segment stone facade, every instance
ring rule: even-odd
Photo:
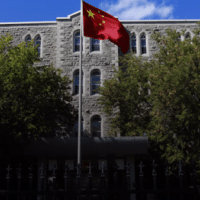
[[[0,23],[0,35],[5,35],[8,31],[13,37],[13,45],[17,45],[23,41],[27,35],[30,35],[32,40],[39,34],[41,38],[41,50],[40,57],[42,58],[42,62],[36,65],[49,65],[53,62],[54,67],[63,69],[62,75],[67,76],[71,79],[73,79],[73,75],[76,69],[79,69],[79,60],[80,52],[74,52],[74,36],[76,32],[80,30],[80,11],[72,14],[67,17],[57,18],[56,21],[46,22],[34,22]],[[97,99],[99,98],[99,94],[91,95],[91,72],[95,69],[99,69],[101,74],[101,85],[105,81],[103,80],[113,78],[113,71],[111,65],[115,65],[118,70],[118,62],[119,56],[124,56],[119,47],[108,40],[100,40],[100,51],[91,51],[90,38],[83,37],[82,69],[82,71],[83,69],[83,83],[82,106],[83,127],[85,135],[91,135],[91,120],[94,115],[99,115],[101,118],[101,137],[106,137],[109,129],[108,121],[105,115],[100,113],[101,106],[97,104]],[[175,29],[179,32],[184,29],[193,37],[194,35],[192,31],[197,26],[196,24],[197,20],[143,20],[141,21],[121,21],[130,36],[130,48],[131,46],[131,37],[134,32],[136,39],[137,56],[141,55],[149,60],[153,59],[153,54],[159,51],[158,47],[153,39],[149,38],[155,29],[165,36],[165,29],[170,28]],[[142,54],[141,50],[140,37],[144,33],[146,37],[146,53]],[[79,95],[73,95],[73,103],[78,110]],[[71,84],[71,95],[73,91],[73,84]],[[131,52],[131,47],[130,49],[127,53]],[[180,39],[184,40],[184,36]]]

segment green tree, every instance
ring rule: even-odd
[[[200,97],[199,90],[200,85],[199,82],[200,69],[199,64],[200,51],[199,34],[200,30],[198,27],[192,32],[196,35],[191,39],[187,39],[181,42],[177,39],[180,34],[170,29],[167,30],[167,37],[154,32],[151,36],[159,45],[160,51],[154,55],[153,60],[142,59],[142,56],[137,57],[133,54],[127,54],[120,58],[120,63],[123,63],[117,71],[113,66],[115,73],[113,78],[104,82],[103,86],[98,88],[101,96],[98,100],[102,107],[103,112],[109,117],[111,128],[109,134],[116,135],[118,131],[124,136],[142,136],[146,132],[149,139],[149,144],[147,158],[150,160],[157,158],[159,159],[160,164],[164,165],[167,159],[170,167],[170,173],[173,174],[178,168],[177,163],[182,159],[184,166],[190,165],[193,158],[196,163],[198,181],[200,181],[200,163],[199,159],[200,151],[199,143],[200,139],[199,130],[199,124],[200,112],[199,101]],[[151,94],[147,93],[150,89]],[[184,35],[185,31],[181,33]]]
[[[109,120],[111,127],[109,134],[116,135],[119,130],[122,136],[139,136],[140,134],[145,132],[147,128],[150,121],[149,113],[151,106],[147,99],[148,95],[148,90],[149,86],[148,82],[149,72],[147,64],[147,61],[143,61],[141,56],[138,58],[133,55],[127,54],[122,58],[123,66],[119,66],[118,72],[113,66],[115,72],[113,78],[109,80],[105,80],[103,87],[99,87],[98,89],[100,92],[101,96],[98,100],[103,107],[103,111],[106,115],[110,117]]]
[[[152,118],[152,122],[149,130],[153,131],[154,135],[152,139],[159,141],[159,149],[163,150],[162,158],[167,158],[170,164],[183,160],[185,165],[191,164],[190,163],[193,158],[197,165],[197,171],[199,181],[200,179],[200,164],[199,160],[200,150],[199,113],[200,109],[199,105],[200,69],[199,62],[200,58],[200,39],[199,37],[200,29],[196,28],[193,32],[195,35],[192,40],[189,38],[182,41],[176,40],[180,34],[173,30],[169,29],[166,31],[169,37],[162,36],[158,33],[154,33],[152,36],[160,46],[160,52],[153,55],[157,60],[150,61],[153,67],[150,76],[150,82],[153,84],[151,88],[152,92],[151,99],[154,99],[155,103],[151,113]],[[182,35],[185,35],[185,30],[183,30]]]
[[[29,143],[28,139],[32,137],[36,139],[42,136],[54,135],[57,128],[64,126],[70,128],[74,123],[77,112],[70,103],[72,101],[72,97],[69,92],[71,80],[67,77],[61,77],[62,70],[53,68],[53,65],[40,67],[32,65],[42,60],[38,57],[37,46],[33,45],[33,40],[27,44],[23,42],[18,45],[13,47],[11,43],[13,37],[8,34],[7,37],[2,36],[0,40],[0,116],[1,140],[0,138],[2,151],[1,157],[5,158],[11,155],[21,154],[22,150],[22,146]]]

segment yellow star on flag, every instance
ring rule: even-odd
[[[92,15],[96,15],[94,14],[93,14],[91,10],[89,12],[87,9],[88,14],[89,13],[88,17],[92,16],[93,18],[94,20],[94,16]]]

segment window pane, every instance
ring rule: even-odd
[[[135,38],[137,37],[133,34],[131,38]]]
[[[78,32],[74,35],[76,36],[80,36],[80,32]]]
[[[145,54],[146,52],[146,47],[142,47],[142,54]]]
[[[35,46],[36,46],[39,44],[38,48],[37,46],[38,55],[39,57],[40,55],[40,50],[41,42],[41,38],[39,37],[37,37],[35,42]]]
[[[31,41],[31,39],[30,35],[26,37],[26,41]]]
[[[100,73],[97,71],[92,73],[92,77],[90,78],[92,78],[91,83],[92,81],[92,94],[95,94],[100,92],[94,90],[97,89],[100,85],[101,84],[96,82],[100,82]]]
[[[136,40],[132,40],[132,44],[131,42],[132,47],[135,47],[136,45]]]
[[[92,45],[92,51],[99,51],[100,47],[99,49],[99,40],[97,39],[92,39],[92,43],[91,41]]]
[[[74,76],[74,92],[75,94],[79,94],[79,72],[76,72]],[[82,77],[82,94],[83,92],[83,75]]]
[[[142,47],[146,46],[146,41],[145,40],[141,40],[141,45]]]
[[[95,85],[92,85],[92,95],[100,93],[99,92],[95,90],[100,86]]]
[[[26,47],[28,47],[28,42],[32,41],[31,40],[31,39],[30,35],[28,35],[25,40],[26,42]]]
[[[92,133],[93,137],[100,137],[101,135],[101,118],[99,117],[95,117],[94,119],[93,117],[92,124]]]
[[[100,50],[99,45],[92,45],[92,51],[99,51]]]
[[[76,37],[75,40],[75,45],[80,45],[80,37]]]
[[[79,32],[75,34],[75,50],[73,51],[80,51],[80,32]],[[83,50],[83,45],[82,47],[82,52]],[[82,38],[82,42],[83,44],[83,40]]]
[[[146,42],[145,35],[142,35],[141,40],[141,54],[145,54],[146,52]]]
[[[136,40],[135,39],[131,41],[131,44],[133,53],[136,53]]]
[[[92,39],[92,44],[94,45],[98,45],[99,44],[99,40],[97,39]]]

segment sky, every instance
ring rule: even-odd
[[[157,20],[164,19],[168,20],[183,19],[200,19],[200,0],[139,0],[117,0],[113,1],[109,0],[86,0],[85,2],[90,4],[116,17],[120,20]],[[80,0],[16,0],[1,1],[0,12],[0,23],[7,22],[21,22],[44,21],[56,21],[56,17],[66,17],[71,14],[80,10]]]

